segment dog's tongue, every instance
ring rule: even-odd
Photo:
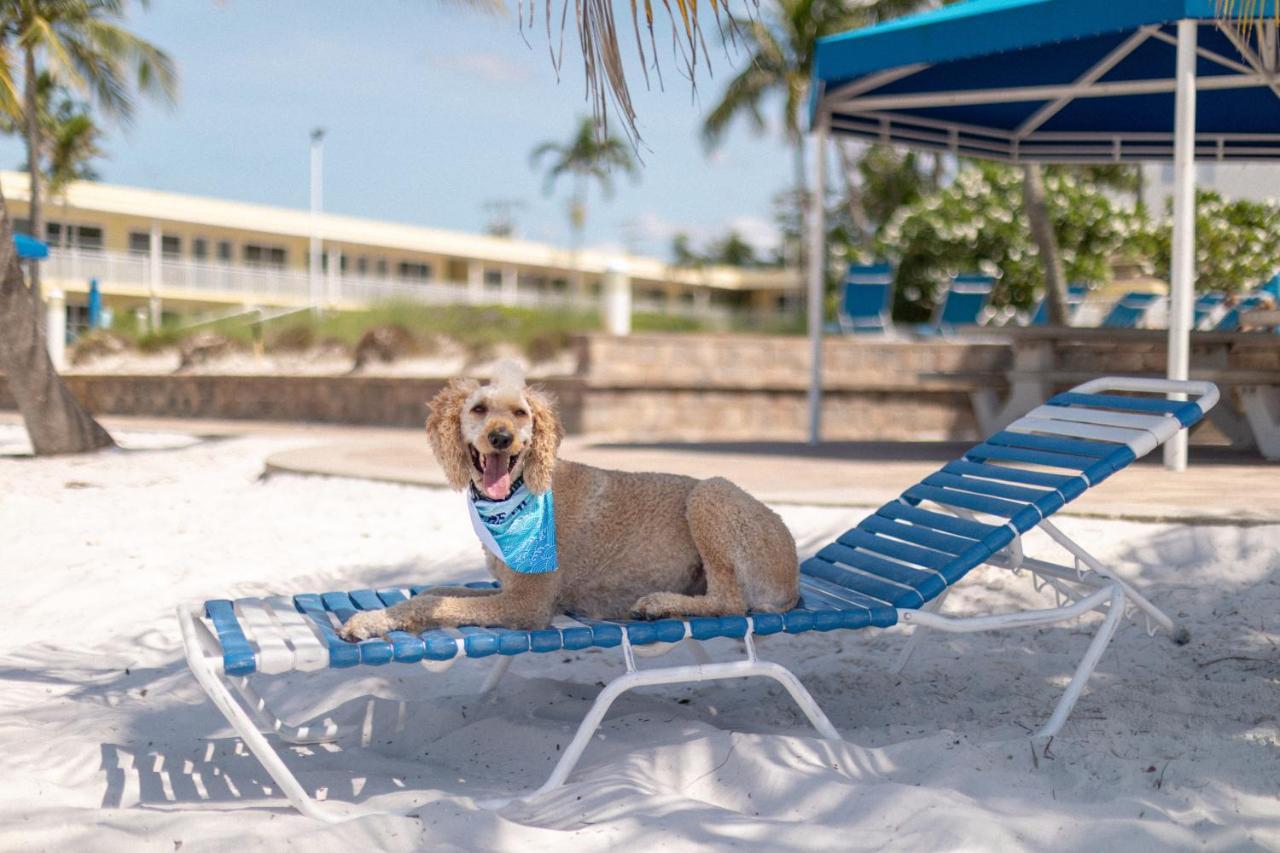
[[[483,490],[490,499],[497,500],[505,500],[510,494],[510,474],[507,454],[492,453],[485,455],[483,469]]]

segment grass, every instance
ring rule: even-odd
[[[416,351],[431,353],[444,338],[455,341],[474,357],[484,357],[501,344],[513,344],[533,360],[549,358],[568,347],[571,335],[603,330],[600,314],[594,311],[551,310],[498,306],[432,306],[409,302],[387,302],[359,312],[297,312],[259,323],[242,316],[185,328],[169,321],[156,331],[142,332],[131,315],[123,311],[111,330],[134,341],[140,350],[151,351],[177,345],[184,339],[201,332],[213,332],[249,346],[260,340],[267,351],[303,350],[322,343],[336,343],[353,350],[367,332],[374,328],[397,326],[408,332]],[[634,314],[633,329],[644,332],[693,332],[705,330],[708,325],[693,318],[654,314]]]

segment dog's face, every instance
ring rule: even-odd
[[[492,500],[503,500],[510,495],[514,483],[523,476],[531,491],[539,493],[550,489],[555,453],[562,435],[562,429],[545,395],[540,391],[526,387],[518,371],[509,368],[499,371],[490,384],[481,385],[474,380],[454,379],[431,401],[427,430],[432,449],[451,486],[459,490],[473,484],[478,493]]]
[[[534,429],[530,406],[522,388],[487,385],[475,389],[464,402],[460,425],[472,467],[472,481],[480,493],[494,500],[502,500],[509,496],[512,484],[523,472]]]

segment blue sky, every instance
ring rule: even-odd
[[[308,205],[308,133],[313,126],[326,127],[325,207],[335,212],[464,230],[481,230],[488,217],[482,205],[490,199],[517,199],[520,236],[567,244],[566,180],[553,197],[544,196],[541,177],[529,165],[529,151],[541,140],[566,138],[588,106],[572,21],[567,25],[562,79],[557,83],[544,29],[520,34],[513,7],[504,15],[486,15],[443,0],[406,0],[354,3],[349,0],[226,0],[153,0],[150,11],[136,15],[132,27],[170,52],[182,71],[182,91],[177,108],[143,107],[131,128],[111,130],[99,171],[109,182],[294,207]],[[667,53],[662,57],[666,91],[644,91],[628,20],[618,22],[645,145],[643,174],[637,184],[620,176],[612,201],[593,193],[585,241],[666,256],[672,234],[681,229],[700,239],[725,233],[732,224],[757,244],[772,239],[771,197],[789,184],[792,159],[778,137],[757,138],[745,124],[735,127],[720,150],[708,156],[698,136],[700,120],[744,56],[712,51],[714,78],[700,77],[696,96]],[[0,163],[12,168],[22,160],[22,149],[15,139],[0,140]]]

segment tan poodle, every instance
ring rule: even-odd
[[[473,505],[502,507],[502,501],[524,494],[518,512],[542,499],[554,517],[552,561],[537,569],[515,570],[495,554],[503,545],[486,541],[486,562],[500,589],[435,588],[386,609],[357,613],[340,629],[341,636],[354,642],[400,630],[417,633],[430,628],[474,625],[532,629],[546,627],[556,614],[571,612],[593,618],[651,618],[744,613],[748,610],[779,612],[793,607],[798,600],[798,563],[794,539],[778,515],[729,481],[719,478],[697,480],[686,476],[606,470],[556,458],[563,431],[545,392],[527,387],[518,367],[504,366],[487,386],[470,379],[454,379],[432,400],[426,428],[433,452],[453,489],[466,490]],[[481,541],[489,539],[472,512]]]

